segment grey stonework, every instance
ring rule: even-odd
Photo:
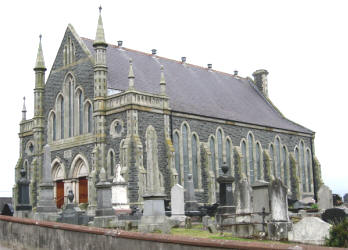
[[[191,132],[197,132],[199,136],[200,142],[207,142],[209,135],[215,135],[217,127],[221,127],[226,135],[230,136],[232,140],[233,146],[239,146],[241,139],[246,138],[249,131],[253,133],[255,137],[255,141],[258,140],[261,142],[263,149],[268,149],[269,143],[274,141],[276,134],[280,137],[282,144],[286,145],[289,151],[290,152],[294,150],[295,146],[299,144],[300,140],[302,139],[307,147],[310,147],[311,143],[311,138],[302,136],[288,134],[257,129],[223,124],[208,121],[204,121],[193,119],[187,119],[180,117],[173,116],[172,118],[173,130],[176,129],[180,130],[181,123],[185,121],[190,125]]]
[[[269,144],[274,142],[276,135],[280,137],[282,145],[286,145],[290,159],[289,164],[291,169],[288,175],[292,186],[288,189],[296,199],[301,195],[299,187],[295,159],[293,154],[295,146],[302,140],[310,150],[315,160],[311,160],[315,173],[313,177],[316,182],[314,186],[317,190],[322,183],[320,173],[320,165],[315,156],[312,146],[312,133],[288,131],[283,128],[278,133],[269,128],[259,129],[257,125],[247,124],[239,126],[221,120],[221,124],[213,118],[200,116],[200,120],[189,114],[177,114],[181,111],[170,110],[171,99],[162,91],[161,95],[156,94],[160,91],[160,81],[158,77],[158,92],[146,93],[137,89],[137,83],[141,84],[142,79],[139,78],[135,69],[135,78],[131,77],[132,89],[119,89],[123,92],[105,97],[107,90],[105,86],[123,85],[127,79],[123,75],[116,79],[110,79],[114,72],[107,72],[109,66],[108,62],[114,59],[107,56],[111,55],[106,52],[106,63],[102,55],[96,62],[94,53],[86,44],[86,39],[82,40],[78,37],[73,28],[69,25],[65,33],[53,65],[43,89],[44,62],[42,57],[42,66],[36,69],[39,92],[35,92],[36,99],[34,120],[22,120],[20,124],[20,157],[17,163],[15,173],[16,183],[19,178],[19,171],[24,162],[28,161],[30,181],[30,203],[35,207],[37,202],[38,190],[38,184],[41,180],[42,158],[42,146],[51,143],[51,162],[57,158],[65,167],[65,180],[73,177],[69,176],[74,158],[79,154],[84,156],[89,167],[88,188],[96,187],[91,180],[98,181],[98,175],[101,167],[105,167],[108,182],[112,180],[111,169],[107,162],[109,149],[114,151],[114,164],[121,164],[122,168],[121,172],[127,184],[129,204],[142,206],[145,186],[144,177],[148,168],[147,164],[146,131],[149,126],[153,127],[157,140],[157,147],[154,154],[158,160],[158,168],[163,178],[163,187],[166,198],[170,200],[170,193],[172,186],[176,184],[177,180],[173,147],[173,131],[180,130],[183,122],[187,122],[192,135],[193,131],[200,137],[196,147],[199,149],[197,165],[200,170],[199,183],[195,189],[195,196],[198,203],[213,203],[218,202],[218,186],[210,168],[211,160],[211,154],[208,139],[210,135],[216,135],[217,128],[221,127],[225,137],[229,136],[232,141],[231,155],[232,169],[233,174],[237,180],[241,178],[244,161],[241,151],[240,145],[242,138],[246,139],[250,130],[253,134],[255,141],[259,141],[262,147],[263,171],[263,179],[270,181],[273,174],[270,169],[273,161],[270,157]],[[57,130],[56,141],[52,142],[48,137],[48,123],[49,112],[55,108],[57,94],[62,92],[65,78],[70,72],[75,80],[75,88],[81,86],[83,92],[84,100],[89,99],[93,105],[92,133],[83,134],[78,137],[69,137],[65,134],[64,140],[60,139]],[[64,47],[67,43],[69,38],[74,45],[75,50],[73,63],[64,65]],[[122,122],[122,132],[112,133],[110,128],[116,119]],[[30,139],[34,143],[35,149],[33,154],[28,154],[25,147]],[[106,46],[105,42],[95,44],[97,49],[104,53]],[[15,198],[19,189],[16,185],[13,190]],[[95,159],[91,156],[97,147],[97,155]],[[121,158],[121,152],[125,154],[124,163]],[[98,107],[105,107],[105,110],[98,111]],[[124,148],[120,148],[121,141],[124,141]],[[188,165],[192,165],[191,155]],[[300,136],[301,133],[309,136]],[[65,120],[65,126],[69,123]],[[94,168],[93,177],[91,173]],[[41,115],[41,106],[43,111]]]

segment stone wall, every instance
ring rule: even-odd
[[[0,215],[0,245],[15,249],[37,249],[41,250],[72,249],[80,250],[99,249],[150,249],[154,250],[158,249],[165,250],[189,250],[200,249],[204,250],[223,249],[301,249],[306,250],[323,249],[330,249],[324,247],[305,245],[277,243],[252,242],[228,240],[198,239],[186,237],[162,234],[151,234],[114,230],[75,225],[52,222],[39,221]]]

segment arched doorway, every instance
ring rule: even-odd
[[[57,208],[61,208],[64,203],[64,180],[65,176],[64,167],[60,162],[59,160],[55,160],[52,165],[53,165],[52,170],[52,178],[55,184],[54,187],[54,194]]]
[[[78,203],[88,203],[88,178],[89,170],[86,159],[83,156],[80,155],[76,156],[72,164],[72,168],[71,176],[73,180],[72,190],[74,191],[75,198],[75,202]]]

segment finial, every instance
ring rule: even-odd
[[[164,68],[162,64],[160,69],[161,71],[160,86],[161,90],[160,94],[162,95],[166,95],[166,83],[164,75]]]
[[[42,34],[39,35],[40,42],[41,44]]]
[[[99,7],[99,12],[101,15],[102,8],[101,4]]]
[[[26,119],[26,115],[27,109],[26,111],[25,99],[27,98],[23,97],[23,103],[22,116],[22,120],[25,121]]]
[[[134,90],[134,80],[135,76],[133,70],[133,65],[131,57],[129,60],[129,72],[128,76],[129,82],[129,88],[130,90]]]

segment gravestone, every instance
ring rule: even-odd
[[[347,204],[348,204],[348,193],[346,193],[343,197],[343,202]]]
[[[288,234],[288,240],[291,241],[303,243],[308,244],[323,245],[325,242],[325,238],[329,236],[329,232],[331,227],[332,226],[319,218],[315,217],[304,217],[304,218],[295,224],[294,224],[292,229]]]
[[[85,213],[85,212],[80,209],[77,205],[73,203],[74,197],[72,190],[69,190],[68,195],[68,203],[63,210],[62,213],[60,213],[58,218],[57,219],[58,222],[73,224],[80,225],[88,225],[89,219],[89,218]]]
[[[171,192],[171,219],[176,219],[182,222],[185,221],[186,216],[185,215],[185,210],[184,193],[184,189],[181,185],[177,184],[176,184],[172,187]]]
[[[29,195],[29,185],[30,181],[26,178],[26,171],[23,167],[20,171],[21,178],[19,179],[18,184],[18,203],[16,207],[16,211],[30,211],[32,208],[31,204],[30,206]]]
[[[267,226],[268,230],[268,238],[271,240],[286,240],[288,236],[288,232],[291,228],[291,224],[289,221],[288,212],[288,208],[287,189],[284,185],[281,180],[277,179],[271,181],[268,188],[270,204],[270,221]]]
[[[196,213],[199,214],[198,209],[198,205],[197,201],[195,197],[194,185],[193,181],[192,174],[188,174],[187,176],[187,180],[185,183],[186,186],[187,184],[185,195],[185,211],[189,213],[186,214],[193,215]]]
[[[241,237],[251,237],[254,233],[254,226],[251,222],[252,204],[252,189],[245,177],[239,180],[236,184],[235,191],[235,197],[234,201],[236,209],[235,220],[235,225],[231,227],[232,232],[234,236]]]
[[[117,163],[116,168],[116,174],[112,184],[112,205],[116,212],[123,211],[129,211],[130,213],[130,209],[128,201],[128,193],[127,184],[121,174],[121,165]]]
[[[159,170],[157,164],[148,167],[148,172],[146,178],[147,179],[146,186],[146,192],[143,196],[144,202],[144,211],[139,223],[138,230],[141,232],[152,232],[156,230],[165,231],[167,230],[162,224],[169,223],[165,215],[164,202],[166,195],[162,193],[162,188],[160,182],[161,175],[159,174]]]
[[[104,168],[101,168],[99,175],[99,181],[96,186],[97,192],[97,204],[96,215],[94,218],[93,225],[97,227],[101,227],[106,228],[114,227],[116,225],[117,217],[115,216],[115,212],[112,207],[112,201],[111,203],[112,198],[111,183],[107,181],[106,177],[106,173]]]
[[[333,203],[332,192],[329,187],[323,184],[318,191],[318,208],[324,210],[328,209],[333,208]]]
[[[270,212],[269,201],[269,194],[268,190],[269,182],[258,180],[252,186],[252,190],[253,204],[252,202],[253,209],[253,213],[262,213],[260,212],[268,213]],[[252,221],[258,223],[262,223],[267,220],[268,220],[269,215],[263,217],[261,214],[253,214],[252,217]],[[255,224],[255,229],[258,231],[265,231],[264,225],[262,224]]]
[[[44,146],[43,151],[44,151],[43,160],[42,177],[41,182],[39,186],[39,193],[38,204],[34,218],[40,220],[49,220],[56,221],[57,217],[58,217],[57,212],[56,204],[54,198],[54,187],[51,174],[51,156],[50,147],[48,144]]]
[[[236,209],[234,205],[233,207],[233,197],[232,184],[234,180],[233,176],[228,176],[227,173],[229,169],[229,168],[225,161],[221,167],[223,174],[223,175],[217,178],[217,180],[219,184],[219,199],[220,203],[218,209],[217,207],[217,211],[216,218],[220,225],[221,217],[221,216],[226,215],[231,215],[231,214],[236,212]],[[228,223],[230,222],[225,222]]]
[[[322,220],[326,222],[331,224],[335,224],[339,223],[344,220],[348,216],[345,212],[344,209],[338,208],[331,208],[331,209],[324,210],[326,211],[321,215]]]

